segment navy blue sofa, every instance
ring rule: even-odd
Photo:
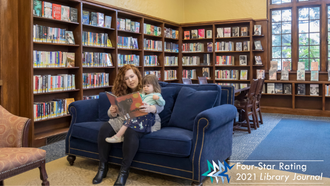
[[[201,183],[205,177],[201,175],[208,170],[207,161],[218,160],[222,161],[227,159],[231,156],[232,150],[232,138],[233,124],[237,111],[233,105],[234,101],[234,87],[228,86],[220,86],[215,84],[197,85],[185,85],[177,83],[170,83],[160,82],[162,89],[162,95],[166,102],[164,109],[160,114],[162,126],[161,130],[146,135],[140,139],[140,146],[131,166],[133,168],[185,179]],[[107,112],[110,105],[105,93],[99,93],[99,99],[91,100],[81,100],[70,104],[69,110],[72,117],[71,125],[66,138],[66,152],[69,163],[73,165],[76,156],[85,157],[92,159],[98,160],[97,139],[99,130],[103,123],[108,122],[109,118]],[[121,144],[114,144],[109,159],[109,163],[120,165],[122,158]]]

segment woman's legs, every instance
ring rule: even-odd
[[[127,126],[123,125],[117,133],[111,137],[108,137],[106,138],[106,142],[111,143],[119,143],[123,142],[123,134],[124,136],[126,129],[127,131]]]
[[[145,133],[140,133],[135,131],[131,128],[127,128],[127,129],[124,135],[124,140],[122,148],[123,154],[123,158],[121,167],[120,172],[115,183],[116,186],[119,185],[125,185],[128,175],[128,171],[131,164],[134,158],[139,147],[139,140],[144,134]]]
[[[100,159],[98,171],[96,175],[93,180],[93,184],[97,184],[101,182],[104,177],[106,177],[108,170],[108,159],[110,152],[111,148],[111,144],[107,143],[105,140],[105,138],[111,136],[115,134],[115,132],[109,123],[105,122],[101,127],[99,131],[98,138],[98,143],[99,161]]]

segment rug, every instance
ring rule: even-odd
[[[323,121],[291,119],[282,119],[267,136],[256,148],[243,164],[252,165],[261,169],[274,169],[312,175],[322,175],[324,177],[330,177],[330,122]]]

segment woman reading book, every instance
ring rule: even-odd
[[[124,138],[123,136],[128,127],[132,128],[139,132],[150,133],[148,132],[153,132],[151,127],[154,123],[154,114],[150,113],[148,115],[137,118],[130,119],[126,121],[124,121],[124,124],[120,129],[114,136],[106,138],[107,143],[118,143],[122,142]],[[154,75],[151,74],[146,76],[143,79],[143,91],[141,94],[142,101],[150,105],[154,105],[163,106],[165,105],[165,101],[160,93],[161,93],[161,89],[159,84],[158,82],[158,78]],[[146,121],[143,126],[142,121]]]
[[[104,177],[106,177],[108,170],[108,159],[112,145],[112,144],[105,141],[106,138],[115,135],[120,129],[123,126],[125,119],[119,116],[118,115],[118,110],[117,106],[111,105],[108,111],[108,114],[110,118],[109,122],[102,125],[99,131],[98,138],[98,147],[99,157],[100,161],[98,171],[96,175],[93,180],[93,184],[97,184],[101,182]],[[125,65],[119,69],[119,71],[115,79],[113,89],[112,87],[112,92],[118,97],[129,94],[135,92],[140,92],[142,88],[142,77],[139,71],[135,66],[131,65]],[[127,129],[124,135],[125,140],[124,140],[122,148],[123,154],[123,158],[119,174],[116,181],[114,185],[125,185],[128,175],[129,168],[138,149],[139,145],[139,139],[146,133],[133,129],[135,128],[127,128]],[[162,106],[145,104],[140,107],[140,111],[154,114],[154,120],[151,121],[155,123],[151,126],[151,131],[155,131],[160,130],[161,126],[160,118],[158,114],[165,108]],[[142,121],[145,122],[150,122],[150,120]],[[145,123],[142,123],[143,126]]]

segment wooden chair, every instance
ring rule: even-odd
[[[259,79],[258,82],[258,86],[256,91],[256,95],[255,98],[256,96],[255,103],[255,111],[256,119],[259,127],[259,123],[263,124],[263,121],[261,111],[260,104],[262,93],[262,91],[264,83],[264,79]],[[259,113],[260,121],[259,121],[258,117],[258,113]]]
[[[192,84],[192,83],[191,79],[187,78],[182,78],[183,85],[184,84]]]
[[[254,109],[255,93],[258,82],[258,80],[253,80],[253,81],[250,86],[249,92],[247,94],[245,99],[237,100],[235,100],[235,105],[239,113],[239,122],[235,122],[234,126],[234,130],[239,130],[248,131],[250,134],[251,132],[251,127],[250,123],[249,116],[252,116],[254,129],[257,129],[256,118],[255,119]],[[243,127],[247,127],[247,129],[241,128]]]
[[[206,77],[202,76],[203,77],[198,77],[199,83],[200,84],[208,84],[207,79]]]
[[[16,116],[10,113],[1,106],[0,107],[0,129],[5,129],[0,131],[0,183],[1,186],[5,183],[3,180],[16,175],[20,174],[24,172],[38,167],[40,171],[40,177],[42,181],[42,185],[49,185],[48,178],[45,167],[45,163],[46,151],[41,149],[28,147],[28,139],[29,127],[31,123],[31,120],[27,118]]]

